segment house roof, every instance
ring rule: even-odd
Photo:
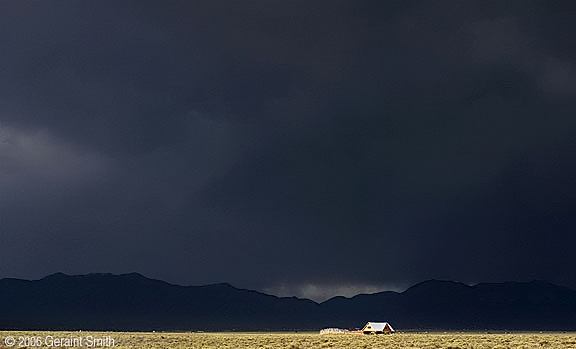
[[[384,330],[387,324],[391,331],[395,331],[394,330],[390,324],[386,322],[368,322],[365,327],[369,325],[371,325],[372,329],[375,331],[384,331]]]

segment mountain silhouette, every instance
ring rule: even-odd
[[[136,273],[119,275],[107,274],[94,274],[71,276],[58,273],[33,281],[7,278],[0,280],[0,329],[7,330],[161,330],[218,330],[225,331],[319,329],[325,327],[359,328],[369,321],[388,321],[401,330],[431,329],[442,330],[576,330],[576,291],[541,281],[526,282],[488,283],[469,286],[456,282],[431,280],[420,283],[401,293],[385,292],[358,295],[350,298],[336,297],[319,304],[310,300],[291,297],[277,297],[254,291],[236,288],[226,283],[203,286],[180,286],[148,278]]]

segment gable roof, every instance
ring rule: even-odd
[[[385,329],[387,325],[391,331],[395,332],[395,331],[389,323],[385,322],[368,322],[364,328],[365,328],[369,325],[371,326],[374,331],[384,331],[384,329]]]

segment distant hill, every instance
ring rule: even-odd
[[[444,329],[461,330],[576,330],[576,291],[544,282],[536,281],[525,283],[508,282],[470,286],[455,282],[431,280],[416,285],[401,293],[385,292],[367,295],[359,295],[349,299],[338,297],[329,300],[321,304],[323,314],[334,321],[336,325],[345,326],[351,318],[359,321],[366,318],[387,320],[394,324],[395,328],[440,330]]]
[[[484,284],[469,286],[455,282],[431,280],[416,285],[401,293],[392,292],[358,295],[352,298],[336,297],[319,304],[306,299],[281,298],[254,291],[238,289],[228,284],[201,286],[179,286],[148,278],[136,273],[120,275],[96,274],[69,276],[59,273],[38,280],[0,279],[0,329],[106,330],[270,330],[319,329],[325,327],[357,328],[369,321],[389,321],[399,330],[415,329],[474,330],[576,330],[576,291],[544,282]]]

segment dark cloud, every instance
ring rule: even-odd
[[[575,5],[566,1],[391,2],[345,0],[318,2],[136,2],[60,3],[6,2],[0,5],[0,42],[5,51],[0,57],[0,276],[39,277],[58,271],[70,273],[135,271],[185,285],[223,282],[285,294],[311,295],[320,298],[337,293],[401,288],[430,277],[470,282],[543,279],[576,288],[569,248],[574,244],[574,169],[575,53],[570,34],[574,32]]]

